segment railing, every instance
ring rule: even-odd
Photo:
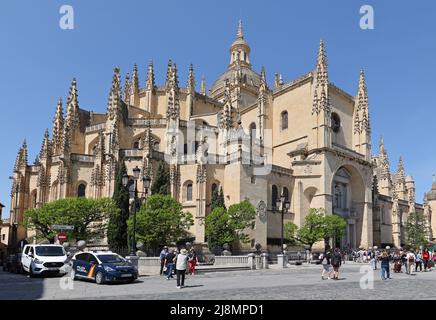
[[[237,265],[248,265],[248,256],[215,256],[215,259],[214,266]]]
[[[73,155],[72,153],[71,158],[74,161],[76,161],[89,163],[93,163],[95,160],[95,156],[93,155],[74,154]]]
[[[106,123],[102,123],[98,124],[91,126],[86,127],[85,132],[88,133],[96,131],[104,130],[106,127]]]
[[[128,119],[128,121],[127,122],[129,126],[153,126],[166,125],[166,119],[132,119]]]
[[[143,155],[143,150],[141,149],[123,149],[125,150],[121,150],[121,152],[122,156],[129,157],[142,157]]]

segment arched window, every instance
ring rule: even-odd
[[[216,191],[217,191],[218,186],[217,185],[216,183],[213,183],[211,187],[212,194]]]
[[[272,185],[271,200],[272,204],[271,206],[272,208],[276,208],[278,197],[278,190],[276,185]]]
[[[289,201],[289,191],[287,187],[284,187],[283,190],[283,194],[285,198],[285,201]]]
[[[85,197],[86,195],[86,185],[82,183],[83,184],[79,184],[77,191],[77,196],[80,197]]]
[[[37,207],[37,191],[35,190],[32,195],[32,207],[35,208]]]
[[[337,184],[334,188],[334,194],[335,208],[341,209],[342,207],[343,209],[343,195],[341,186]]]
[[[186,201],[192,201],[192,197],[193,189],[192,183],[188,183],[186,187]]]
[[[153,146],[153,150],[158,151],[159,151],[160,146],[159,143],[160,142],[155,141],[157,142],[154,142]]]
[[[341,121],[339,115],[335,113],[332,113],[331,118],[331,126],[334,133],[338,133],[340,130],[341,125]]]
[[[250,137],[251,139],[256,137],[256,125],[254,122],[250,124]]]
[[[283,111],[281,114],[280,122],[281,124],[281,130],[284,130],[288,128],[288,113],[287,111]]]
[[[133,149],[139,149],[140,145],[139,140],[137,141],[135,141],[133,145]]]

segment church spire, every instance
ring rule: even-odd
[[[62,98],[59,98],[58,101],[55,116],[53,121],[52,142],[53,150],[54,154],[59,154],[61,147],[63,138],[64,124],[63,108],[62,103]]]
[[[39,159],[46,159],[50,157],[51,153],[51,149],[49,137],[49,133],[48,129],[46,129],[44,135],[44,137],[39,155]]]
[[[117,116],[119,115],[120,109],[120,88],[119,75],[120,71],[119,67],[115,67],[113,76],[111,89],[110,91],[107,110],[108,112],[109,119],[112,120]]]
[[[130,105],[130,93],[131,89],[130,88],[131,86],[130,81],[130,77],[129,73],[126,73],[125,81],[124,86],[124,102],[128,105]]]
[[[139,81],[137,65],[135,62],[133,69],[132,78],[131,89],[131,93],[132,95],[136,95],[139,94]]]
[[[26,139],[24,139],[23,144],[21,150],[21,156],[19,166],[20,170],[22,168],[26,168],[26,167],[28,163],[28,152]]]
[[[153,90],[155,87],[155,77],[154,72],[153,61],[150,61],[148,65],[147,77],[146,84],[146,89],[149,90]]]
[[[67,111],[65,121],[68,125],[70,128],[70,130],[74,130],[79,124],[79,114],[78,93],[76,80],[75,77],[72,81],[72,83],[69,91],[69,95],[67,101],[67,107],[66,105]]]
[[[205,95],[206,95],[206,84],[204,75],[203,75],[201,80],[200,93],[200,94]]]
[[[317,82],[321,85],[323,86],[328,85],[328,65],[326,53],[325,48],[324,42],[321,38],[319,47],[318,54],[316,69]]]
[[[239,20],[238,25],[236,37],[235,41],[232,44],[230,50],[231,55],[230,60],[229,68],[233,67],[237,64],[240,64],[246,67],[251,68],[249,56],[250,52],[250,48],[247,42],[245,41],[244,36],[242,24],[242,20]]]
[[[166,77],[165,84],[166,89],[168,90],[170,86],[170,84],[172,77],[173,72],[172,65],[172,61],[173,60],[169,59],[167,67]]]
[[[400,182],[404,183],[405,179],[405,173],[403,160],[401,156],[400,157],[398,167],[397,173],[397,177],[396,177],[398,182]]]
[[[386,153],[386,151],[384,145],[384,141],[382,136],[380,136],[379,145],[379,155],[383,155],[381,154],[385,155]]]
[[[193,65],[191,64],[190,63],[189,72],[187,86],[187,88],[188,92],[193,93],[195,93],[195,79]]]

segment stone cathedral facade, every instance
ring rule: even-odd
[[[116,166],[124,160],[130,175],[136,165],[153,180],[159,161],[165,161],[169,165],[172,195],[193,215],[195,223],[190,232],[197,243],[205,243],[204,217],[209,213],[213,188],[223,188],[226,206],[248,199],[257,209],[255,229],[248,231],[252,240],[248,247],[258,242],[265,248],[276,249],[280,239],[281,219],[275,203],[282,193],[292,203],[284,219],[301,225],[310,208],[325,208],[328,214],[339,214],[347,220],[346,236],[336,240],[336,245],[353,248],[386,245],[400,246],[404,241],[404,223],[411,212],[424,212],[428,218],[428,237],[431,237],[431,198],[436,204],[434,191],[423,204],[416,203],[414,180],[405,174],[401,159],[396,173],[390,173],[388,154],[381,140],[377,157],[371,155],[371,130],[367,91],[363,69],[356,77],[356,92],[350,94],[333,85],[329,78],[325,45],[321,40],[314,69],[295,80],[285,82],[280,74],[276,74],[273,87],[267,84],[264,67],[259,73],[252,68],[250,47],[246,40],[240,22],[235,40],[231,46],[228,66],[207,91],[204,78],[197,93],[194,70],[191,64],[186,86],[180,86],[177,65],[169,60],[164,84],[160,86],[155,83],[153,63],[149,64],[141,87],[139,69],[134,65],[132,74],[126,74],[122,85],[120,70],[115,67],[106,112],[102,113],[80,109],[78,97],[78,83],[73,79],[65,105],[60,98],[55,112],[51,134],[46,129],[39,154],[33,164],[29,164],[26,141],[20,149],[15,163],[11,198],[11,219],[22,223],[24,210],[61,198],[82,196],[94,198],[112,196]],[[19,240],[29,236],[21,226],[18,233]],[[144,188],[139,180],[139,189]]]

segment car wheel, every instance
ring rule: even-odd
[[[101,284],[105,283],[104,282],[104,277],[102,272],[100,271],[98,271],[95,276],[95,282],[100,285]]]
[[[70,277],[73,281],[77,279],[75,270],[73,268],[70,273]]]

